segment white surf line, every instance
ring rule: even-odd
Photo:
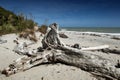
[[[104,35],[108,35],[112,36],[117,35],[115,36],[120,36],[120,33],[108,33],[96,32],[80,32],[82,33],[95,34]]]
[[[105,35],[116,36],[120,36],[120,33],[110,33],[98,32],[92,32],[86,31],[86,32],[74,31],[61,31],[59,32],[64,32],[65,34],[65,32],[78,34],[84,33],[88,34],[92,34]]]

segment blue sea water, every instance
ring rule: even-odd
[[[109,33],[120,33],[120,27],[61,27],[60,30],[64,30],[62,29],[70,31],[74,31],[87,32],[96,32]]]

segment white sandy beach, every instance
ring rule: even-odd
[[[63,64],[57,63],[58,64],[54,64],[40,65],[38,66],[23,72],[20,72],[14,75],[9,76],[11,77],[7,77],[4,75],[0,74],[0,80],[97,80],[94,76],[89,73],[78,68],[72,66],[68,66]],[[112,39],[111,36],[115,36],[120,37],[120,34],[116,34],[108,33],[110,34],[102,33],[93,33],[102,36],[94,36],[89,34],[94,34],[90,32],[84,32],[66,31],[62,31],[62,33],[64,33],[70,38],[61,38],[61,39],[65,44],[72,45],[76,43],[80,44],[81,47],[87,47],[91,46],[91,47],[103,45],[109,45],[111,49],[116,49],[120,50],[120,40]],[[0,70],[2,70],[8,66],[8,65],[21,56],[12,51],[14,48],[16,44],[12,42],[17,38],[17,35],[15,34],[6,34],[8,35],[3,35],[1,38],[8,41],[7,42],[7,43],[0,44]],[[94,51],[94,54],[101,56],[107,59],[109,59],[115,63],[118,61],[116,60],[120,60],[120,55],[116,54],[99,52],[98,51]],[[35,49],[41,46],[41,41],[43,37],[40,37],[40,40],[36,43],[30,46],[29,49]],[[30,43],[30,41],[28,40],[20,39],[22,41],[26,41],[24,42]],[[39,34],[38,32],[37,35]]]

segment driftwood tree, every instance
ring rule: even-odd
[[[43,48],[39,48],[41,49],[40,52],[38,52],[37,51],[36,56],[27,57],[29,56],[23,56],[23,57],[18,59],[11,64],[10,63],[9,67],[3,70],[2,73],[8,76],[15,73],[29,69],[37,65],[39,65],[45,63],[50,63],[57,62],[78,67],[83,70],[87,71],[95,75],[100,76],[106,79],[113,80],[120,80],[120,69],[115,67],[115,63],[114,65],[110,60],[106,59],[103,58],[97,55],[93,54],[91,53],[93,52],[85,51],[85,49],[78,49],[66,46],[61,42],[58,36],[57,24],[55,23],[53,23],[50,27],[51,29],[42,40]],[[109,46],[103,46],[105,47],[101,47],[95,48],[95,50],[98,49],[106,48]],[[91,51],[91,48],[90,49]]]

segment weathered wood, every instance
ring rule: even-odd
[[[120,54],[120,50],[116,49],[112,49],[106,48],[108,49],[103,49],[100,51],[107,53]]]
[[[35,43],[31,43],[27,44],[26,42],[19,42],[18,39],[13,41],[17,44],[16,45],[13,50],[15,52],[20,55],[35,55],[31,53],[36,53],[38,51],[36,50],[28,50],[28,47],[33,44]]]
[[[0,36],[0,44],[7,43],[7,40],[2,40]]]
[[[63,33],[59,33],[59,36],[62,38],[68,38],[68,36],[67,35]]]
[[[42,41],[42,45],[44,49],[48,48],[48,47],[52,48],[50,47],[54,48],[53,47],[55,48],[60,45],[62,45],[62,43],[59,38],[58,31],[58,25],[55,23],[54,23],[49,26],[51,29],[45,36]]]
[[[99,50],[109,48],[109,45],[100,45],[102,46],[91,47],[85,48],[81,48],[81,51],[86,51],[95,50]]]
[[[57,62],[69,65],[78,67],[83,70],[87,71],[96,75],[98,75],[102,76],[107,79],[111,79],[116,80],[114,79],[120,80],[120,69],[115,67],[116,64],[112,63],[113,62],[107,59],[103,58],[100,56],[93,54],[91,53],[93,52],[83,51],[86,49],[78,49],[70,47],[63,45],[62,44],[59,38],[57,30],[57,24],[53,23],[55,24],[50,25],[51,29],[47,34],[42,41],[43,46],[44,50],[43,52],[41,51],[36,53],[36,56],[32,56],[30,57],[26,56],[18,59],[12,63],[9,67],[2,71],[2,73],[9,76],[9,75],[14,74],[18,72],[26,70],[31,68],[37,65],[39,65],[45,63],[50,63]],[[104,45],[106,46],[102,46],[96,47],[88,48],[85,50],[94,50],[106,48],[110,47],[106,45]],[[51,48],[51,50],[47,50],[46,48]]]
[[[54,50],[46,50],[43,52],[38,53],[36,57],[28,57],[26,56],[19,59],[18,59],[11,64],[8,68],[3,71],[4,73],[4,74],[8,75],[15,74],[15,73],[29,69],[37,65],[39,65],[45,63],[50,63],[57,62],[69,65],[74,66],[81,68],[81,69],[95,74],[95,73],[103,76],[107,78],[110,77],[114,78],[112,79],[117,79],[119,80],[120,78],[120,73],[119,68],[117,68],[116,69],[115,64],[111,63],[111,61],[103,58],[99,56],[91,54],[92,53],[80,51],[66,50],[66,48],[62,48],[62,52],[61,50],[52,49]]]
[[[84,52],[77,49],[66,47],[62,47],[64,46],[60,47],[62,50],[66,51],[66,53],[59,56],[55,56],[56,60],[59,62],[67,64],[81,68],[83,70],[90,72],[98,73],[102,75],[108,77],[106,76],[112,77],[116,79],[120,80],[120,71],[119,71],[120,69],[115,67],[116,64],[113,64],[110,60],[106,59],[94,54],[92,54],[88,52]]]
[[[111,39],[120,40],[120,37],[114,36],[112,36]]]
[[[2,74],[5,74],[7,76],[11,76],[9,75],[15,74],[19,72],[27,70],[33,67],[41,64],[46,63],[53,62],[51,63],[55,62],[54,58],[54,54],[56,54],[56,56],[59,55],[61,55],[61,51],[60,50],[56,50],[52,49],[54,50],[46,50],[43,52],[38,52],[36,56],[28,57],[29,56],[24,56],[14,61],[12,61],[14,62],[7,67],[7,68],[2,71]]]

